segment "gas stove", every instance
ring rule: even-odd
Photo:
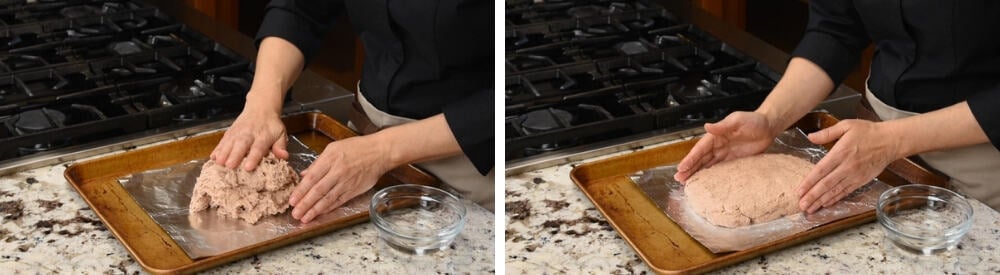
[[[780,77],[775,71],[693,25],[682,21],[660,6],[643,0],[527,1],[506,1],[505,154],[509,173],[526,170],[525,165],[537,165],[540,159],[565,156],[569,152],[579,152],[620,145],[625,140],[653,137],[669,138],[668,133],[694,133],[706,122],[717,121],[736,110],[752,110],[762,102]]]
[[[81,148],[97,141],[126,137],[139,132],[166,131],[230,119],[242,110],[244,98],[252,80],[251,66],[248,60],[183,24],[176,22],[156,8],[135,1],[91,0],[39,1],[0,1],[0,167],[51,151]]]

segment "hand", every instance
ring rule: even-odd
[[[808,213],[813,213],[821,207],[828,207],[839,201],[852,192],[872,180],[891,162],[902,157],[899,145],[899,138],[887,127],[882,123],[854,119],[842,121],[831,127],[808,135],[810,141],[816,144],[825,144],[840,139],[829,152],[813,169],[806,177],[800,185],[797,191],[801,198],[799,204],[800,208]]]
[[[706,134],[692,149],[678,165],[678,171],[675,175],[675,179],[680,182],[684,182],[693,174],[702,168],[706,168],[723,161],[757,154],[764,151],[773,141],[778,132],[765,115],[753,112],[734,112],[721,121],[714,124],[708,122],[705,126]]]
[[[304,223],[308,223],[318,216],[330,212],[348,201],[372,188],[380,177],[394,167],[389,160],[389,153],[391,149],[386,143],[380,141],[374,136],[353,137],[330,143],[312,165],[301,173],[302,179],[293,191],[289,200],[290,205],[294,207],[291,215]]]
[[[277,158],[284,159],[288,158],[286,130],[278,113],[254,108],[251,104],[247,104],[244,110],[225,133],[223,137],[211,154],[211,159],[217,163],[223,164],[232,170],[242,163],[244,171],[253,171],[270,150]]]

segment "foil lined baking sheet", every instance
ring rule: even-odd
[[[133,198],[173,239],[186,253],[192,259],[217,255],[299,231],[304,231],[330,221],[366,212],[372,195],[370,191],[353,199],[340,208],[319,217],[305,225],[291,217],[291,208],[280,214],[264,218],[252,225],[241,220],[219,216],[214,209],[189,215],[189,205],[196,180],[206,159],[190,161],[169,167],[141,172],[120,178],[119,182]],[[293,136],[289,136],[288,148],[289,154],[289,163],[298,173],[308,167],[318,155]]]
[[[683,186],[673,178],[677,170],[675,165],[654,168],[632,174],[631,178],[650,199],[672,220],[691,236],[714,253],[744,250],[790,236],[837,220],[866,212],[875,209],[879,195],[890,187],[876,179],[855,191],[840,202],[809,215],[802,213],[788,216],[769,222],[734,228],[723,227],[712,224],[694,212],[687,202]],[[811,143],[803,132],[797,128],[781,133],[765,152],[787,154],[805,159],[816,164],[826,153],[823,147]]]

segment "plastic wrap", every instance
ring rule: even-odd
[[[685,231],[713,253],[744,250],[783,238],[828,223],[875,209],[879,195],[890,187],[876,179],[855,191],[839,202],[828,208],[824,208],[810,215],[800,214],[791,215],[769,222],[734,228],[723,227],[712,224],[694,212],[687,203],[683,186],[673,178],[677,170],[675,165],[658,167],[633,174],[631,178],[659,208]],[[816,164],[826,153],[824,148],[809,142],[805,134],[800,129],[793,129],[784,132],[776,138],[774,143],[764,152],[788,154],[808,160]]]
[[[189,204],[196,180],[206,159],[187,162],[169,167],[141,172],[120,178],[119,181],[136,202],[161,226],[186,253],[192,259],[220,254],[298,231],[302,231],[336,219],[367,212],[372,193],[371,191],[361,195],[332,212],[318,217],[308,224],[303,224],[290,216],[291,208],[280,214],[263,218],[257,223],[252,225],[241,220],[219,216],[214,209],[189,215]],[[298,173],[308,167],[318,155],[293,136],[289,136],[289,163]]]

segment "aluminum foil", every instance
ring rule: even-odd
[[[840,202],[809,215],[803,213],[788,216],[769,222],[734,228],[723,227],[712,224],[694,212],[687,202],[683,186],[673,178],[677,170],[675,165],[657,167],[635,173],[630,177],[650,199],[670,218],[691,236],[714,253],[745,250],[780,239],[844,218],[870,211],[875,209],[879,195],[890,187],[876,179],[855,191]],[[796,156],[817,163],[826,153],[824,147],[810,143],[805,135],[800,129],[793,129],[784,132],[776,138],[774,143],[765,151],[769,153],[781,153]]]
[[[308,224],[303,224],[291,217],[291,208],[281,214],[263,218],[256,224],[251,225],[241,220],[219,216],[214,209],[189,215],[189,204],[196,180],[206,159],[190,161],[166,168],[145,171],[120,178],[119,181],[133,198],[173,239],[186,253],[192,259],[217,255],[299,231],[304,231],[331,221],[366,212],[372,196],[371,190],[353,199],[340,208],[330,213],[318,217]],[[308,167],[318,155],[293,136],[289,136],[288,148],[290,155],[288,161],[293,168],[299,172]]]

